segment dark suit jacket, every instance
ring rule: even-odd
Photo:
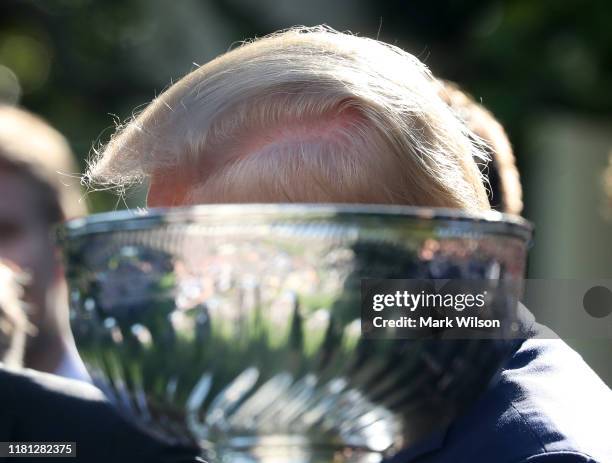
[[[57,459],[33,458],[32,462],[53,461],[100,463],[145,463],[196,462],[196,450],[179,446],[162,443],[125,421],[104,398],[99,390],[85,383],[29,370],[16,372],[0,368],[0,442],[15,441],[29,442],[33,441],[76,442],[76,458]],[[23,458],[0,458],[0,460],[24,463],[31,459]]]
[[[389,463],[605,463],[612,463],[612,392],[568,345],[559,339],[534,339],[525,340],[503,368],[498,379],[469,410],[449,427],[391,459]]]

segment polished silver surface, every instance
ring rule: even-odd
[[[445,426],[481,395],[507,357],[514,342],[497,339],[446,340],[365,340],[360,335],[360,278],[498,278],[521,282],[532,228],[524,220],[495,213],[473,215],[450,210],[381,206],[242,205],[212,206],[104,214],[67,222],[59,234],[65,256],[71,301],[71,322],[79,350],[94,380],[127,416],[166,439],[196,442],[209,462],[375,462]]]

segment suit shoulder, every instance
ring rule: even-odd
[[[424,461],[435,463],[450,461],[457,463],[478,462],[520,463],[577,462],[602,463],[612,461],[612,443],[609,438],[609,430],[612,426],[612,394],[610,390],[572,349],[560,340],[549,340],[528,339],[522,343],[504,367],[497,380],[470,409],[450,426],[439,449],[429,455]]]
[[[521,442],[535,454],[558,454],[564,452],[570,455],[588,455],[595,461],[612,461],[612,444],[609,438],[609,430],[612,425],[612,392],[575,351],[560,339],[527,339],[503,369],[498,385],[491,389],[491,400],[506,408],[497,418],[491,417],[497,438],[504,439],[508,436],[519,437]]]
[[[50,394],[79,399],[98,401],[105,401],[104,396],[98,389],[88,383],[28,369],[12,370],[0,368],[0,396],[5,394],[13,396],[27,396],[31,395],[38,396]]]

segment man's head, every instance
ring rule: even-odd
[[[79,201],[78,185],[69,185],[74,180],[67,174],[74,174],[77,170],[73,164],[71,152],[64,138],[40,119],[22,110],[8,106],[0,106],[0,257],[13,262],[29,275],[29,283],[26,287],[25,299],[30,305],[30,318],[43,337],[50,331],[57,333],[59,320],[64,314],[58,314],[57,309],[49,300],[61,280],[60,264],[51,237],[51,226],[67,217],[81,215],[86,211]]]
[[[486,152],[438,95],[435,81],[424,65],[411,55],[395,47],[373,40],[320,28],[292,29],[240,46],[192,72],[157,98],[137,117],[116,134],[87,174],[91,180],[108,185],[121,185],[146,177],[150,179],[149,206],[231,202],[336,202],[401,204],[482,210],[490,208],[481,176],[474,159],[485,160]]]

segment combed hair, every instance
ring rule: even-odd
[[[403,204],[480,210],[489,208],[483,180],[475,162],[487,160],[486,149],[438,96],[434,78],[424,64],[408,53],[392,45],[319,26],[294,28],[243,44],[190,73],[154,100],[143,112],[117,131],[105,148],[93,159],[86,175],[86,181],[106,187],[121,187],[153,175],[162,178],[181,169],[192,177],[198,186],[181,202],[354,202]]]

